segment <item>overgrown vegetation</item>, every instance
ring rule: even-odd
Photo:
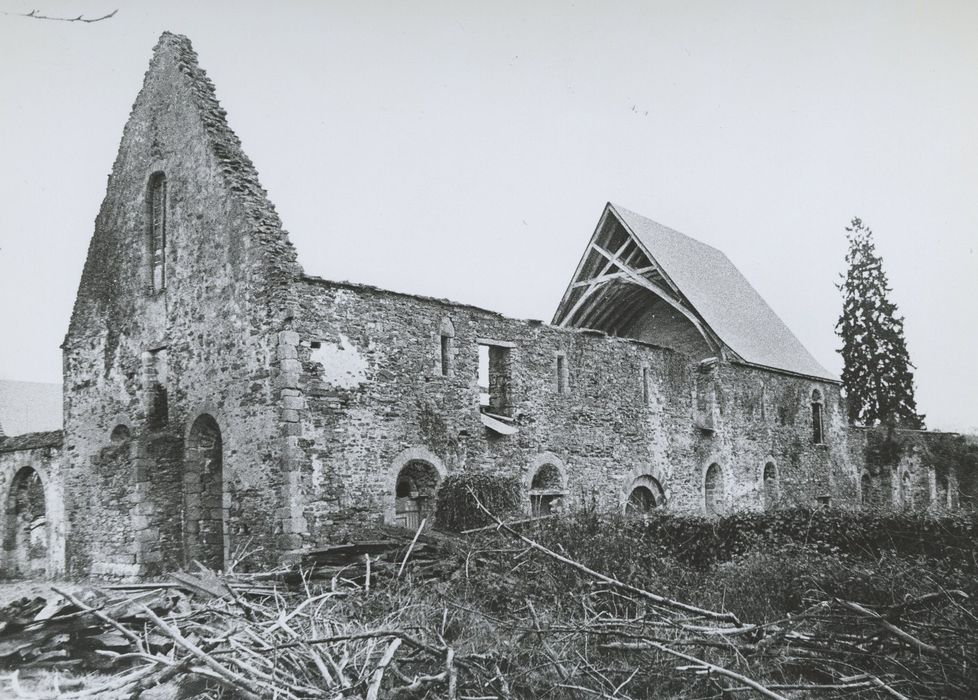
[[[402,547],[388,564],[378,560],[335,574],[324,590],[307,579],[299,588],[259,600],[243,584],[235,595],[180,605],[175,616],[159,614],[169,630],[191,640],[212,663],[179,645],[165,646],[174,635],[156,623],[131,628],[148,647],[135,668],[120,667],[118,675],[148,689],[159,678],[169,679],[168,697],[555,698],[965,698],[978,697],[978,565],[975,514],[936,518],[913,514],[882,514],[800,509],[711,520],[662,514],[636,518],[582,511],[514,527],[501,526],[466,536],[423,535],[413,548],[426,547],[427,563],[411,566],[411,548]],[[456,490],[457,523],[477,524],[474,515],[462,516],[464,500]]]
[[[476,499],[493,512],[504,518],[510,514],[518,511],[522,504],[522,487],[519,478],[492,474],[472,472],[464,472],[448,475],[440,486],[437,494],[436,524],[440,529],[456,532],[481,527],[491,523],[491,518],[476,505]]]

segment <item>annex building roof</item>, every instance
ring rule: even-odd
[[[614,335],[633,336],[637,321],[652,308],[661,309],[688,324],[714,353],[742,363],[833,381],[838,379],[821,366],[722,251],[610,202],[553,318],[554,325],[602,330]]]

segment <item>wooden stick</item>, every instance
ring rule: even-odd
[[[375,668],[371,682],[366,695],[366,700],[377,700],[379,695],[380,688],[385,670],[391,661],[402,642],[400,638],[394,638],[389,645]]]
[[[427,518],[424,518],[420,523],[418,528],[411,542],[402,562],[396,577],[398,579],[402,575],[408,560],[419,537],[426,523]]]
[[[169,626],[146,606],[139,606],[155,625],[172,639],[176,644],[189,653],[198,658],[209,668],[226,683],[236,688],[241,695],[249,700],[260,700],[261,696],[252,692],[248,689],[251,684],[245,679],[220,664],[188,640],[177,630]]]
[[[922,652],[937,656],[943,656],[942,652],[936,647],[932,645],[921,641],[911,635],[883,618],[877,613],[866,608],[854,602],[836,599],[838,603],[849,609],[868,617],[879,625],[892,633],[896,636]]]
[[[788,700],[783,696],[778,694],[757,682],[741,674],[673,649],[654,641],[647,641],[640,643],[610,643],[601,645],[602,648],[613,649],[620,649],[643,650],[655,649],[682,659],[708,671],[722,675],[735,680],[763,695],[774,700]]]
[[[549,515],[541,516],[509,521],[508,520],[505,524],[510,527],[529,523],[543,521],[553,519],[556,517],[553,513]],[[491,530],[498,530],[498,524],[494,524],[475,528],[464,530],[459,533],[464,535]]]

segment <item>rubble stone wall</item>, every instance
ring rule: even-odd
[[[0,576],[56,576],[64,573],[65,535],[65,516],[61,468],[61,440],[59,432],[56,439],[33,439],[52,437],[54,433],[17,436],[0,441],[0,536]],[[32,478],[39,479],[39,493],[25,493]],[[34,502],[26,503],[28,494]]]
[[[363,518],[393,517],[394,490],[399,470],[410,460],[428,461],[442,474],[465,469],[517,474],[529,485],[534,468],[552,461],[566,477],[566,499],[570,504],[622,508],[633,486],[651,476],[662,487],[668,508],[688,513],[704,513],[704,478],[711,463],[722,468],[723,510],[764,508],[764,465],[772,461],[778,475],[778,504],[811,503],[819,496],[831,496],[834,504],[852,504],[858,497],[858,474],[837,385],[723,362],[701,367],[678,352],[639,342],[512,319],[474,307],[306,277],[297,287],[296,352],[302,371],[293,404],[299,432],[295,454],[311,539],[328,539],[331,529]],[[511,411],[516,434],[504,436],[482,425],[479,406],[478,347],[487,342],[509,346]],[[812,391],[821,393],[825,443],[813,444]],[[446,326],[453,329],[447,376],[443,374],[441,334]],[[568,387],[563,394],[558,387],[557,356],[564,356]]]
[[[272,556],[292,525],[283,507],[289,500],[280,468],[283,439],[279,423],[278,392],[271,379],[292,276],[296,273],[295,255],[247,157],[243,153],[186,38],[165,34],[158,45],[125,131],[96,225],[64,348],[65,438],[65,485],[70,523],[68,569],[73,572],[131,576],[183,564],[194,547],[188,539],[196,521],[213,515],[197,513],[202,470],[220,469],[225,486],[225,554],[255,537]],[[204,413],[213,417],[221,430],[222,461],[187,453],[186,441],[193,422]],[[163,175],[166,195],[151,202],[150,193]],[[165,236],[163,272],[153,244]]]

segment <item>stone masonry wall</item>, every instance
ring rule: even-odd
[[[71,524],[68,568],[73,572],[131,576],[184,564],[199,543],[191,542],[198,520],[215,517],[212,511],[224,511],[224,557],[254,537],[263,544],[268,558],[274,558],[278,537],[287,536],[291,521],[282,517],[282,505],[290,500],[279,469],[284,440],[279,424],[278,393],[271,376],[291,288],[288,283],[298,269],[293,250],[239,142],[228,127],[211,85],[185,37],[163,34],[127,124],[96,224],[64,349],[66,503]],[[196,419],[205,414],[214,418],[220,430],[221,460],[186,442]],[[225,486],[223,499],[207,512],[199,495],[204,472],[217,471]],[[165,277],[155,269],[152,220],[165,228]],[[164,215],[151,215],[150,188],[163,175],[166,185]],[[118,427],[129,436],[117,443],[112,432]]]
[[[63,573],[65,548],[65,519],[61,467],[61,432],[39,433],[10,437],[0,441],[0,497],[2,505],[0,516],[0,576],[31,575],[57,576]],[[24,501],[24,488],[35,474],[39,477],[43,499],[28,506]]]
[[[703,488],[706,469],[715,462],[723,469],[724,509],[763,508],[763,465],[773,462],[779,475],[780,503],[812,503],[817,496],[832,495],[835,503],[853,503],[858,475],[847,438],[844,413],[837,385],[729,364],[700,367],[675,351],[586,331],[563,330],[536,322],[518,321],[472,307],[306,277],[297,285],[296,354],[302,372],[292,400],[297,433],[295,458],[311,540],[327,540],[331,529],[358,519],[392,518],[397,473],[412,458],[431,463],[442,475],[466,468],[520,475],[527,485],[540,465],[552,463],[564,474],[567,501],[622,508],[633,485],[650,476],[661,485],[668,508],[691,513],[704,512]],[[482,426],[477,373],[479,340],[510,344],[512,418],[519,433],[504,437]],[[816,446],[812,440],[811,395],[815,388],[823,395],[825,442]],[[448,376],[442,376],[440,328],[453,328]],[[557,355],[565,357],[569,390],[558,391]]]

